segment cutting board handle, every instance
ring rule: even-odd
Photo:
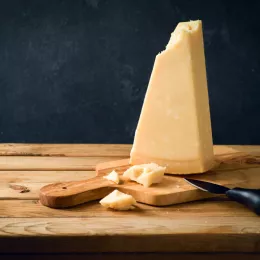
[[[226,194],[229,198],[238,202],[246,206],[252,210],[258,215],[260,215],[260,189],[252,189],[238,188],[234,188],[227,191]]]
[[[47,185],[41,188],[40,191],[39,197],[42,204],[48,207],[55,208],[65,208],[70,207],[81,204],[91,201],[100,199],[106,196],[115,189],[116,185],[107,180],[100,176],[94,178],[86,180],[81,181],[77,181],[58,183]]]

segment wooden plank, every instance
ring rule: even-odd
[[[0,155],[32,156],[62,156],[73,157],[104,156],[118,156],[129,157],[130,152],[132,145],[128,144],[30,144],[8,143],[6,144],[0,144]],[[254,145],[215,145],[214,150],[215,154],[225,156],[236,153],[241,153],[246,154],[250,153],[255,154],[260,154],[260,146]]]
[[[0,156],[0,171],[7,170],[22,170],[20,171],[29,170],[35,171],[38,170],[52,170],[50,171],[57,170],[95,170],[95,165],[99,163],[103,163],[103,162],[116,160],[127,159],[121,156],[119,157],[51,157],[29,156]],[[221,165],[218,169],[218,171],[223,170],[234,170],[252,168],[260,168],[260,163],[247,163],[234,162],[233,164],[229,163]],[[260,162],[260,157],[258,161]]]
[[[80,181],[95,177],[96,174],[95,171],[0,171],[0,199],[27,199],[39,199],[39,190],[45,185],[57,182]],[[238,186],[244,187],[255,188],[259,188],[259,183],[255,181],[257,176],[259,176],[260,174],[259,168],[250,168],[252,169],[239,170],[238,174],[240,177],[246,176],[247,182],[241,182]],[[24,193],[20,193],[9,186],[11,185],[20,185],[24,186],[30,190],[30,192]]]
[[[7,183],[5,184],[14,183],[50,183],[60,181],[64,181],[83,180],[91,178],[96,176],[96,172],[94,171],[60,171],[13,171],[9,170],[11,171],[0,171],[0,183]]]
[[[260,252],[259,234],[260,230],[260,222],[259,218],[253,217],[204,217],[203,214],[192,219],[188,215],[178,219],[163,217],[136,217],[126,216],[123,218],[104,218],[100,217],[92,218],[6,218],[0,219],[0,251],[3,252],[35,252],[94,252]]]
[[[147,217],[147,221],[151,217],[164,217],[177,219],[185,216],[189,216],[190,220],[193,221],[193,217],[197,217],[201,216],[201,211],[203,211],[203,216],[208,218],[215,217],[253,217],[257,218],[254,213],[243,206],[235,202],[229,201],[223,198],[219,198],[212,200],[204,200],[199,202],[195,202],[165,207],[156,208],[151,206],[139,203],[135,209],[129,212],[115,211],[106,209],[99,204],[98,201],[84,204],[73,208],[63,209],[54,209],[42,206],[38,200],[39,199],[27,200],[0,200],[0,218],[15,217],[19,218],[30,217],[58,218],[63,217],[69,218],[74,217],[86,217],[90,218],[103,217],[112,217],[116,218],[133,217]]]
[[[21,156],[41,156],[76,157],[87,157],[92,156],[103,157],[107,156],[114,157],[112,156],[119,157],[117,156],[125,157],[129,157],[131,145],[123,144],[117,145],[119,144],[0,144],[0,156],[6,156],[10,155]]]
[[[100,162],[110,161],[128,158],[130,153],[131,145],[97,144],[0,144],[0,170],[20,169],[21,170],[35,170],[33,169],[42,170],[46,169],[51,170],[61,170],[60,168],[67,170],[90,170],[89,164],[82,164],[82,158],[78,157],[88,157],[86,160],[92,160],[90,157],[109,157],[107,160],[105,159]],[[224,170],[241,169],[253,167],[260,167],[260,146],[256,146],[250,145],[246,146],[232,145],[215,145],[214,149],[217,159],[225,162],[221,164],[218,170]],[[67,160],[61,157],[76,157],[75,161],[73,160]],[[32,158],[37,165],[31,165]],[[96,163],[97,159],[93,159],[92,165]],[[245,155],[251,154],[250,158]],[[8,158],[12,154],[12,159]],[[42,166],[41,163],[47,164]],[[44,159],[40,158],[44,155]],[[24,159],[19,158],[20,156]]]
[[[11,260],[15,259],[20,258],[28,260],[72,260],[70,259],[77,260],[84,260],[88,259],[95,260],[129,260],[171,260],[175,259],[182,260],[191,260],[195,259],[206,260],[219,260],[221,257],[221,260],[240,259],[255,260],[259,260],[260,254],[240,253],[220,253],[222,254],[217,253],[213,254],[203,253],[195,253],[197,254],[189,253],[108,253],[110,254],[104,253],[82,253],[80,254],[77,253],[73,254],[23,254],[19,256],[16,254],[0,255],[2,260]]]
[[[40,188],[44,186],[46,184],[36,183],[30,183],[26,184],[22,183],[8,184],[4,183],[0,183],[0,200],[4,199],[11,200],[34,200],[39,198],[39,192]],[[15,188],[17,185],[21,186],[27,189],[29,191],[27,192],[21,193],[20,191],[15,189]]]
[[[47,157],[47,150],[42,150],[42,154],[29,150],[34,156],[9,156],[16,159],[21,157],[17,167],[22,165],[22,171],[12,171],[10,167],[0,173],[0,186],[4,187],[0,193],[3,197],[0,201],[0,252],[34,253],[41,252],[50,253],[54,252],[58,253],[63,252],[71,253],[76,252],[82,253],[89,252],[206,252],[260,252],[260,226],[259,219],[253,213],[237,203],[224,200],[216,201],[203,201],[178,205],[171,207],[155,208],[140,204],[136,210],[128,212],[117,212],[103,209],[98,203],[92,203],[65,210],[55,210],[44,207],[38,203],[38,191],[41,186],[51,182],[80,180],[96,175],[94,171],[85,171],[85,164],[94,165],[97,157],[89,158],[79,157],[95,155],[95,148],[89,155],[81,153],[68,152],[72,147],[68,145],[67,149],[68,153],[58,154],[58,150],[50,151],[49,155],[56,153],[53,162],[51,157]],[[217,154],[229,162],[233,171],[233,165],[251,167],[252,163],[255,168],[249,169],[254,174],[259,174],[259,167],[258,158],[260,150],[259,146],[216,146],[215,149]],[[14,190],[10,190],[9,183],[28,186],[33,190],[27,193],[20,193]],[[109,151],[104,152],[102,147],[102,160],[116,160],[117,156]],[[47,171],[38,171],[40,168],[32,169],[49,158]],[[245,162],[243,157],[246,152],[252,154],[252,158]],[[32,159],[36,160],[35,166],[26,170]],[[252,185],[258,186],[253,176],[248,182]],[[232,157],[234,152],[239,159],[235,163]],[[63,170],[64,165],[72,168],[70,172]],[[119,157],[121,154],[121,147],[117,146]],[[58,160],[59,159],[73,159],[68,161]],[[53,165],[58,168],[51,171]],[[30,158],[26,162],[22,162],[26,158]],[[5,200],[13,197],[14,200]],[[5,191],[13,193],[8,195]],[[127,151],[126,157],[130,156]],[[65,158],[69,156],[74,158]]]
[[[216,160],[220,162],[220,164],[217,168],[218,171],[223,170],[241,169],[254,168],[260,168],[260,157],[259,146],[229,146],[225,145],[227,146],[215,146],[214,148],[214,152],[216,156]]]
[[[125,159],[125,157],[51,157],[29,156],[0,156],[0,170],[41,170],[94,170],[96,164],[107,161],[115,160]]]

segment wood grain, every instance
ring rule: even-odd
[[[224,252],[242,252],[247,259],[254,255],[245,253],[260,253],[260,227],[259,218],[241,205],[223,198],[208,199],[201,201],[159,208],[141,204],[134,210],[129,212],[117,212],[102,208],[97,202],[93,202],[68,209],[56,210],[42,206],[38,200],[39,189],[46,184],[58,181],[79,181],[95,176],[94,170],[96,162],[101,159],[103,163],[112,160],[123,159],[129,156],[130,145],[115,145],[113,149],[107,145],[91,145],[90,149],[87,145],[55,145],[23,145],[15,145],[0,145],[2,167],[3,163],[2,158],[11,157],[16,161],[20,157],[20,163],[15,163],[16,167],[14,171],[10,165],[0,172],[0,226],[0,253],[49,253],[70,253],[76,253],[99,252],[139,252],[143,256],[142,252],[163,252],[162,259],[166,252],[182,252],[181,256],[188,252],[204,252],[221,253],[221,259]],[[238,173],[243,175],[245,171],[250,173],[245,186],[259,188],[259,184],[254,177],[260,174],[259,158],[260,152],[260,146],[214,146],[216,156],[226,161],[218,171]],[[31,191],[23,194],[11,189],[8,184],[27,185]],[[68,161],[58,161],[59,157]],[[206,255],[208,260],[213,255]],[[21,162],[26,157],[28,161]],[[33,161],[33,168],[29,165]],[[12,159],[8,162],[12,165]],[[63,169],[65,163],[67,169]]]
[[[99,145],[91,145],[87,149],[88,145],[79,145],[78,150],[76,145],[72,145],[72,149],[69,145],[17,145],[17,147],[12,144],[1,144],[0,147],[0,170],[82,170],[93,170],[98,163],[129,158],[130,145]],[[256,167],[260,167],[260,150],[258,146],[215,146],[214,148],[216,156],[219,160],[224,161],[220,166],[218,170],[254,168]],[[250,158],[248,154],[251,148],[252,152]],[[120,149],[122,149],[122,153],[120,156]],[[74,158],[65,158],[67,157],[76,157]]]
[[[136,201],[147,204],[157,206],[164,206],[198,200],[206,198],[220,196],[218,195],[201,191],[187,183],[180,175],[173,176],[173,175],[164,176],[162,182],[146,188],[136,182],[124,181],[117,185],[110,181],[105,180],[102,176],[115,169],[119,174],[131,166],[128,159],[124,160],[119,160],[102,163],[97,165],[96,169],[98,176],[92,179],[80,181],[55,183],[50,185],[45,186],[41,189],[39,194],[41,203],[46,206],[54,208],[65,208],[74,206],[94,200],[103,198],[115,189],[117,189],[134,197]],[[258,174],[248,177],[248,173],[252,175],[251,171],[244,170],[243,172],[238,170],[234,171],[219,171],[216,169],[207,173],[194,175],[192,178],[204,181],[208,181],[229,187],[233,187],[238,186],[242,187],[253,178],[255,183],[260,183],[260,175]],[[232,160],[237,159],[233,155]]]
[[[95,171],[0,171],[0,199],[26,199],[24,200],[32,199],[39,199],[39,191],[42,187],[58,180],[71,181],[87,180],[87,179],[95,177],[96,175]],[[21,185],[27,187],[29,190],[29,192],[21,194],[10,187],[10,185]]]
[[[172,219],[160,217],[149,217],[149,222],[146,216],[132,217],[130,215],[122,218],[108,217],[102,218],[14,218],[0,219],[0,251],[5,252],[9,250],[8,247],[17,252],[27,252],[28,247],[23,246],[27,243],[30,244],[30,252],[44,251],[45,252],[93,252],[93,250],[97,252],[174,252],[202,252],[206,250],[208,252],[260,252],[260,246],[259,239],[260,225],[259,220],[254,217],[209,217],[199,216],[192,221],[188,215],[181,218]]]
[[[98,176],[105,175],[116,169],[117,173],[120,174],[124,173],[130,166],[129,162],[129,158],[125,159],[119,160],[108,161],[100,163],[98,163],[95,167],[96,172]]]
[[[173,219],[166,217],[149,217],[149,222],[145,216],[139,215],[134,218],[130,215],[125,215],[124,218],[118,218],[115,223],[113,216],[104,218],[99,217],[82,219],[78,217],[74,218],[31,218],[29,223],[27,218],[0,218],[0,234],[8,236],[13,234],[20,235],[49,235],[53,236],[64,235],[87,235],[91,236],[96,235],[100,236],[104,235],[108,236],[119,235],[140,235],[144,236],[149,235],[167,235],[173,233],[176,235],[185,234],[212,234],[222,232],[223,234],[247,234],[253,231],[256,232],[260,232],[260,220],[253,217],[228,217],[224,218],[220,217],[213,217],[209,218],[204,216],[198,216],[191,222],[189,216],[184,216],[180,219]],[[213,229],[217,222],[219,226],[217,231]],[[238,222],[234,225],[230,225],[230,223],[234,223],[234,220]]]
[[[64,171],[65,170],[57,171],[48,170],[42,171],[21,171],[17,170],[15,171],[9,170],[11,171],[0,171],[0,183],[50,183],[61,180],[64,181],[70,181],[85,180],[96,176],[96,172],[94,171],[82,171],[84,170],[78,171],[70,171],[72,170]]]
[[[116,157],[129,157],[130,152],[131,148],[131,145],[123,144],[117,145],[119,144],[0,144],[0,156],[44,156],[67,157],[107,157],[105,156],[111,157],[115,156]]]
[[[0,199],[39,199],[39,190],[44,186],[52,183],[56,181],[63,181],[67,182],[74,181],[80,181],[95,177],[95,171],[2,171],[0,174]],[[259,184],[255,180],[255,176],[258,176],[260,172],[258,168],[253,168],[246,170],[247,174],[247,182],[240,183],[240,186],[247,187],[258,188]],[[24,185],[30,189],[30,192],[22,194],[20,194],[9,187],[10,184]],[[244,172],[240,170],[239,174],[243,176]],[[229,170],[225,173],[229,174]]]
[[[141,216],[146,217],[165,217],[170,219],[175,218],[180,218],[183,216],[187,216],[191,219],[194,217],[199,217],[202,215],[201,211],[203,207],[203,216],[208,218],[215,217],[256,217],[254,213],[248,210],[240,204],[232,201],[229,201],[225,198],[216,198],[214,199],[206,199],[202,201],[179,204],[171,206],[158,208],[140,203],[138,203],[136,209],[129,212],[109,210],[103,207],[96,201],[80,205],[79,206],[67,209],[54,209],[42,206],[38,199],[28,200],[0,200],[0,218],[14,217],[18,218],[31,217],[37,218],[41,217],[48,218],[55,218],[53,217],[62,218],[78,217],[87,218],[106,217],[123,218],[126,216],[137,217]]]
[[[0,170],[41,170],[95,170],[95,165],[102,162],[109,161],[117,159],[124,159],[124,157],[50,157],[28,156],[0,156]]]
[[[103,157],[108,156],[110,157],[114,156],[129,157],[130,152],[132,145],[128,144],[28,144],[11,143],[7,144],[0,144],[0,156],[9,156],[50,156],[73,157]],[[260,151],[260,146],[254,145],[214,145],[214,154],[221,156],[227,156],[227,157],[236,153],[258,155],[259,157]]]
[[[106,196],[115,189],[116,185],[109,181],[100,176],[83,181],[61,182],[56,183],[47,185],[41,188],[39,194],[39,198],[42,204],[49,207],[54,208],[65,208],[75,206],[87,202],[104,198]]]
[[[255,260],[259,260],[260,254],[231,253],[212,254],[204,253],[198,253],[194,254],[190,253],[165,253],[110,253],[109,254],[103,253],[83,253],[77,254],[79,253],[65,254],[60,253],[52,254],[23,254],[21,258],[28,260],[72,260],[70,259],[77,260],[84,260],[88,259],[95,260],[123,260],[121,259],[128,260],[171,260],[175,259],[182,260],[191,260],[195,259],[206,260],[219,260],[221,257],[221,260],[239,259]],[[0,257],[4,260],[10,260],[17,259],[17,254],[8,254]]]

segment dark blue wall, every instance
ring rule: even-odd
[[[128,143],[132,142],[142,103],[152,68],[155,55],[165,47],[173,30],[178,22],[199,19],[203,21],[210,101],[214,143],[239,144],[260,144],[260,123],[259,116],[260,94],[260,20],[259,11],[260,5],[258,1],[233,1],[143,0],[26,0],[0,1],[0,142],[97,143]]]

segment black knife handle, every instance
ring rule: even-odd
[[[240,203],[246,206],[253,211],[258,215],[260,215],[260,189],[250,189],[238,188],[234,188],[227,191],[226,194],[230,199]]]

